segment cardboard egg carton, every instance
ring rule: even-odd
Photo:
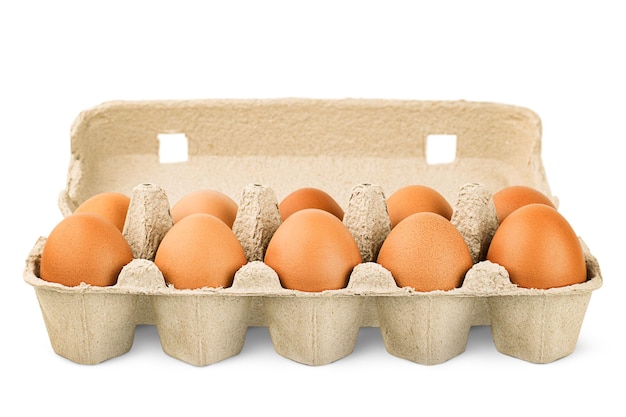
[[[526,108],[492,103],[379,100],[351,100],[276,99],[270,100],[209,100],[106,103],[81,113],[71,131],[71,157],[67,186],[60,194],[59,205],[63,215],[70,215],[84,200],[101,191],[118,191],[132,196],[124,232],[135,257],[121,272],[116,285],[109,287],[67,287],[39,279],[39,263],[46,238],[40,236],[28,257],[23,279],[34,287],[54,352],[80,364],[95,364],[130,351],[137,324],[156,324],[164,353],[193,365],[205,366],[240,353],[249,326],[267,326],[277,354],[304,364],[326,365],[352,353],[360,327],[379,327],[388,353],[425,365],[440,364],[464,352],[471,326],[490,325],[497,351],[534,363],[547,363],[573,353],[592,292],[603,284],[598,263],[582,240],[589,278],[585,283],[545,290],[517,288],[501,266],[482,260],[498,224],[491,193],[507,185],[521,184],[536,188],[558,203],[550,191],[541,160],[541,123],[536,114]],[[454,207],[452,222],[465,238],[475,263],[459,289],[423,293],[397,286],[390,272],[375,262],[377,254],[391,227],[384,197],[408,183],[428,185],[442,193]],[[281,222],[276,203],[290,192],[305,185],[321,188],[336,198],[345,210],[344,222],[357,241],[364,261],[353,270],[347,288],[314,293],[283,289],[276,273],[261,261],[270,238]],[[204,187],[222,191],[240,203],[233,230],[244,247],[248,261],[235,275],[232,287],[182,290],[168,286],[153,261],[159,242],[172,225],[169,206],[187,193]],[[450,162],[431,163],[428,153],[441,134],[455,135]],[[180,161],[166,161],[161,151],[167,139],[182,140],[183,155]]]

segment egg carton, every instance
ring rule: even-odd
[[[325,366],[352,353],[360,327],[379,327],[388,353],[424,365],[440,364],[464,352],[472,325],[490,325],[496,350],[532,363],[548,363],[573,353],[592,292],[603,284],[598,263],[582,240],[589,279],[581,284],[543,290],[520,288],[511,283],[505,268],[482,259],[498,224],[491,192],[505,186],[519,184],[534,187],[559,203],[550,191],[541,160],[541,125],[538,116],[526,108],[494,103],[442,101],[273,99],[118,102],[105,103],[80,114],[71,130],[72,149],[67,186],[60,194],[59,207],[67,217],[86,199],[101,191],[118,191],[132,196],[124,232],[135,258],[123,269],[115,285],[68,287],[39,279],[39,264],[46,237],[39,237],[27,259],[23,279],[34,288],[54,352],[80,364],[95,364],[123,354],[131,349],[137,324],[156,325],[164,353],[193,365],[205,366],[239,354],[249,326],[267,326],[276,353],[300,363]],[[375,262],[377,252],[391,228],[384,196],[409,183],[432,186],[455,204],[451,222],[460,230],[475,261],[460,288],[448,291],[419,292],[397,286],[390,272]],[[346,288],[313,293],[282,288],[276,273],[263,262],[264,250],[280,222],[276,201],[301,186],[315,186],[338,198],[345,211],[344,222],[358,243],[364,261],[354,268]],[[240,202],[233,230],[244,247],[248,261],[236,274],[231,287],[184,290],[168,286],[153,261],[160,240],[171,226],[170,205],[188,192],[203,188],[219,189]],[[429,146],[441,139],[440,134],[454,135],[452,158],[445,162],[429,161]],[[161,152],[168,139],[182,140],[183,159],[167,162]]]

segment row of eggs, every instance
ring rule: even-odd
[[[548,198],[537,190],[524,186],[509,186],[492,194],[499,224],[486,255],[486,260],[502,265],[509,273],[511,281],[520,287],[545,289],[584,282],[587,278],[583,250],[573,229]],[[474,264],[464,237],[450,221],[453,209],[443,196],[433,188],[421,185],[409,185],[394,192],[385,200],[392,227],[381,246],[376,261],[391,272],[399,287],[411,287],[417,291],[450,290],[461,286],[466,273]],[[344,213],[340,206],[328,193],[316,188],[301,188],[286,196],[278,206],[282,221],[270,240],[263,261],[276,271],[283,288],[311,292],[345,288],[353,267],[362,262],[360,251],[352,235],[342,221]],[[237,270],[247,262],[243,247],[232,230],[239,206],[229,196],[215,190],[198,190],[183,197],[170,208],[173,224],[159,245],[154,260],[168,284],[178,289],[214,288],[230,286]],[[96,286],[113,286],[122,268],[133,259],[133,253],[122,232],[130,201],[128,195],[112,192],[104,192],[89,198],[50,232],[42,253],[39,275],[44,280],[70,286],[85,283]]]

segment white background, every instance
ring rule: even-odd
[[[491,415],[624,415],[624,272],[625,226],[618,198],[622,191],[626,68],[624,63],[625,17],[620,1],[428,2],[276,2],[140,2],[3,2],[0,9],[0,106],[2,193],[1,261],[4,269],[0,299],[0,380],[0,415],[109,415],[113,413],[175,415],[233,413],[415,415],[437,411]],[[458,99],[501,102],[529,107],[539,114],[543,122],[543,159],[552,189],[561,201],[560,209],[600,262],[605,285],[593,293],[574,354],[548,365],[535,365],[496,352],[488,328],[472,330],[465,353],[439,366],[423,366],[386,354],[378,329],[363,330],[353,354],[330,365],[313,367],[297,364],[274,353],[266,328],[252,330],[240,355],[207,367],[194,367],[163,354],[154,327],[140,328],[130,353],[95,366],[76,365],[52,352],[33,289],[22,281],[23,262],[38,236],[47,234],[60,219],[56,196],[65,185],[69,152],[69,127],[80,110],[114,99],[267,98],[272,97]]]

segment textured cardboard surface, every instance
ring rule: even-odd
[[[243,346],[247,326],[268,326],[276,353],[308,365],[328,364],[352,353],[360,326],[379,326],[389,354],[431,366],[463,353],[471,325],[490,324],[498,351],[531,362],[548,363],[573,352],[590,296],[602,283],[599,266],[583,241],[589,278],[586,283],[547,290],[521,289],[510,283],[505,268],[481,260],[498,225],[490,194],[505,185],[522,184],[535,187],[553,199],[541,163],[541,125],[538,117],[528,109],[491,103],[360,100],[231,100],[106,103],[80,114],[72,130],[72,153],[67,186],[60,194],[59,207],[68,216],[81,202],[100,191],[120,191],[132,196],[124,232],[136,258],[124,268],[115,286],[98,288],[86,285],[70,288],[38,279],[38,264],[46,238],[38,239],[27,260],[23,279],[35,289],[54,351],[78,363],[93,364],[122,354],[130,349],[136,324],[156,324],[164,352],[190,364],[204,366],[237,354]],[[466,239],[475,263],[458,290],[420,293],[408,288],[398,288],[389,272],[373,261],[390,228],[384,197],[409,182],[434,186],[454,205],[453,223]],[[280,222],[276,204],[285,194],[301,186],[317,186],[335,195],[345,211],[344,222],[355,237],[365,261],[354,270],[346,289],[312,293],[282,289],[277,274],[262,262],[265,247]],[[187,192],[200,188],[213,188],[225,192],[240,203],[233,229],[244,247],[249,262],[237,272],[231,288],[180,290],[168,287],[152,260],[159,241],[172,224],[168,206]],[[427,164],[424,145],[428,134],[457,134],[456,159],[448,164]],[[186,162],[159,163],[157,135],[169,132],[186,134],[190,154]]]
[[[342,100],[276,99],[271,100],[218,100],[135,102],[109,102],[80,113],[72,129],[72,153],[67,186],[61,197],[61,208],[67,215],[92,194],[107,190],[130,193],[136,185],[144,183],[157,184],[165,189],[171,201],[176,201],[183,195],[201,187],[216,188],[239,201],[243,189],[249,184],[261,184],[274,190],[279,201],[296,186],[310,185],[324,188],[345,207],[353,185],[368,183],[380,185],[387,195],[409,182],[434,186],[450,201],[454,201],[459,187],[465,183],[478,182],[493,190],[515,182],[532,186],[552,197],[541,162],[541,125],[539,117],[529,109],[498,104],[457,101],[446,102],[348,99]],[[426,164],[426,141],[429,134],[457,134],[457,158],[450,164]],[[164,133],[184,133],[188,140],[189,159],[183,163],[161,164],[158,157],[159,145],[158,135]]]

